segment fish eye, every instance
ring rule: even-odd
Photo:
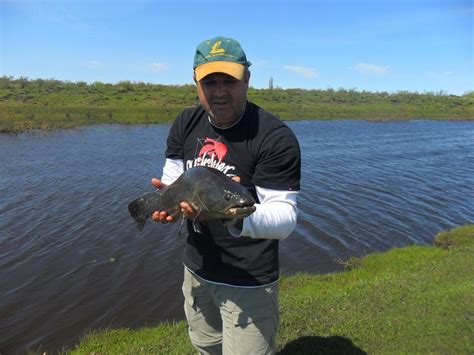
[[[227,202],[228,201],[230,200],[232,196],[231,193],[227,192],[226,194],[225,192],[224,198]]]

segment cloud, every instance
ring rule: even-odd
[[[307,67],[287,65],[283,67],[288,71],[296,73],[302,76],[309,78],[317,78],[319,77],[319,73],[316,69]]]
[[[167,64],[163,63],[152,63],[150,66],[150,68],[154,71],[159,72],[163,72],[168,70],[169,66]]]
[[[364,63],[360,63],[354,66],[354,68],[358,71],[362,73],[372,73],[380,75],[384,75],[389,73],[390,71],[390,67],[388,66],[380,66],[372,64]]]
[[[42,23],[50,25],[53,24],[65,30],[70,30],[79,31],[82,33],[101,33],[103,30],[103,25],[93,25],[90,23],[90,19],[84,17],[84,14],[81,10],[80,2],[68,1],[36,1],[31,0],[27,1],[17,1],[15,5],[22,13],[25,17],[37,19],[40,18]],[[95,13],[90,11],[87,13]]]
[[[270,64],[270,60],[260,59],[255,60],[255,59],[250,62],[252,63],[251,68],[264,67],[268,66]]]

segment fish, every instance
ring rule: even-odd
[[[198,214],[197,221],[204,221],[214,219],[221,219],[225,221],[243,219],[256,211],[255,200],[250,192],[243,186],[219,170],[209,167],[197,166],[186,170],[180,175],[176,181],[154,192],[148,193],[130,202],[128,206],[129,213],[136,223],[138,230],[142,231],[147,221],[155,211],[165,211],[170,215],[175,217],[181,214],[179,203],[186,200]]]

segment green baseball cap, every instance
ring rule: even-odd
[[[230,75],[239,80],[244,79],[245,68],[250,66],[251,64],[247,59],[245,53],[239,43],[236,39],[221,37],[219,36],[202,42],[197,46],[195,55],[193,68],[195,73],[196,80],[199,81],[207,75],[218,72]]]

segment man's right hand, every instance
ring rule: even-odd
[[[165,211],[155,211],[152,215],[152,219],[157,222],[160,222],[165,224],[170,222],[171,223],[176,221],[174,216],[170,215]],[[196,213],[189,203],[182,201],[179,205],[182,213],[188,218],[193,219],[196,215]],[[158,189],[161,189],[167,186],[161,180],[156,178],[151,178],[151,184]]]

